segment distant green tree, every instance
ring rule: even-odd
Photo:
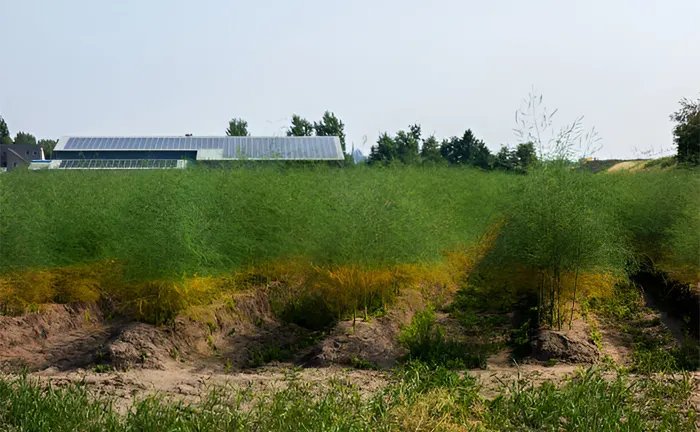
[[[326,111],[323,116],[320,122],[313,124],[313,128],[317,136],[335,136],[339,137],[340,142],[343,153],[346,153],[346,148],[344,127],[344,123],[336,117],[334,113]]]
[[[493,160],[493,157],[490,152],[484,141],[476,139],[473,144],[471,163],[474,166],[487,170],[491,168]]]
[[[507,145],[502,145],[501,148],[494,158],[493,168],[500,170],[511,171],[515,169],[517,165],[517,158],[514,151],[512,151]]]
[[[0,115],[0,144],[11,144],[12,142],[8,126],[4,119]]]
[[[22,132],[18,132],[15,137],[14,142],[14,144],[31,145],[36,145],[37,143],[36,138],[32,135],[28,133]]]
[[[446,160],[451,164],[456,165],[471,165],[489,170],[492,158],[489,150],[483,141],[475,137],[472,131],[468,129],[461,138],[453,137],[448,140],[444,141],[441,147],[441,153]]]
[[[249,134],[248,129],[248,125],[247,121],[240,118],[234,118],[229,121],[229,126],[226,130],[226,136],[248,136]]]
[[[670,116],[676,124],[673,130],[674,136],[674,141],[677,147],[677,157],[678,161],[683,163],[700,164],[700,99],[694,101],[685,98],[680,101],[681,108]]]
[[[52,159],[52,154],[55,147],[58,141],[57,140],[45,139],[41,139],[43,140],[39,140],[37,144],[43,149],[44,153],[44,157],[47,159]]]
[[[440,152],[440,144],[434,135],[432,135],[424,140],[421,149],[420,155],[423,163],[437,163],[444,162],[444,158],[442,156]]]
[[[522,143],[518,145],[515,151],[515,156],[517,159],[518,167],[522,170],[526,170],[534,165],[538,160],[536,150],[533,142],[529,141],[531,142]]]
[[[294,114],[292,117],[291,125],[286,132],[287,136],[312,136],[314,132],[314,126],[312,123],[298,115]]]
[[[394,139],[386,133],[382,133],[379,137],[375,146],[372,146],[368,160],[369,164],[382,164],[387,165],[398,159],[398,152],[397,145]]]
[[[409,132],[402,130],[398,132],[394,140],[396,147],[398,159],[405,164],[409,165],[418,163],[419,157],[419,144],[421,137],[421,126],[416,124],[409,126]]]

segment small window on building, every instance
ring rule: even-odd
[[[17,164],[15,161],[13,164],[13,167],[16,167],[17,165]]]
[[[28,149],[26,152],[26,155],[30,155],[28,154],[30,153]]]
[[[34,156],[37,156],[37,152],[35,150],[33,153]]]

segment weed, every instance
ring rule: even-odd
[[[597,327],[593,326],[590,331],[590,340],[597,346],[599,350],[602,350],[602,336]]]
[[[399,336],[399,343],[408,349],[408,358],[421,361],[435,365],[442,365],[453,368],[462,368],[483,367],[485,363],[485,354],[479,350],[471,351],[464,345],[454,341],[445,340],[441,326],[435,323],[436,316],[432,307],[415,314],[411,323],[403,328]]]
[[[350,363],[352,368],[362,370],[378,370],[379,366],[369,361],[356,357],[352,357]]]
[[[290,371],[283,386],[273,386],[261,393],[253,393],[250,388],[233,391],[218,389],[202,397],[198,403],[173,402],[161,396],[151,396],[135,401],[125,414],[119,414],[111,403],[90,392],[88,387],[74,384],[59,388],[44,385],[25,376],[0,378],[0,430],[50,430],[60,432],[79,431],[170,430],[282,431],[297,430],[318,431],[333,430],[362,432],[404,430],[496,430],[500,431],[547,430],[565,431],[610,430],[695,431],[695,412],[686,408],[693,389],[690,377],[641,378],[633,382],[622,375],[610,380],[593,369],[579,373],[558,387],[548,382],[537,386],[522,380],[504,383],[503,391],[490,401],[479,398],[477,380],[468,374],[461,375],[440,366],[434,367],[418,362],[411,362],[395,370],[392,382],[384,389],[361,396],[358,388],[339,381],[330,381],[325,387],[301,381],[296,372]]]
[[[211,334],[215,333],[218,329],[218,325],[214,322],[208,321],[206,323],[209,333]]]
[[[250,350],[248,365],[253,368],[262,366],[268,363],[275,361],[282,362],[287,361],[291,358],[292,354],[289,348],[275,342]]]
[[[207,342],[210,348],[214,351],[218,350],[217,349],[215,342],[212,335],[210,334],[208,335],[207,336]]]
[[[98,373],[106,373],[111,371],[111,367],[108,365],[97,365],[93,368],[93,372]]]

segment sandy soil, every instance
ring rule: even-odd
[[[118,321],[105,321],[96,305],[68,306],[51,305],[40,312],[17,317],[0,317],[0,371],[11,372],[28,366],[33,377],[58,386],[84,382],[94,394],[113,398],[118,409],[125,410],[137,399],[154,394],[194,403],[214,388],[223,387],[233,390],[250,388],[255,392],[265,392],[287,385],[286,377],[293,371],[297,378],[321,390],[335,379],[354,385],[364,394],[372,394],[392,381],[391,372],[350,369],[349,365],[357,358],[384,368],[392,367],[405,352],[396,341],[402,326],[410,322],[415,312],[425,307],[425,301],[419,292],[405,292],[387,315],[366,321],[358,319],[353,330],[352,321],[340,322],[331,333],[314,345],[295,352],[289,363],[274,363],[255,369],[248,368],[250,351],[274,342],[294,344],[309,335],[308,331],[277,322],[270,312],[264,291],[252,293],[243,293],[235,299],[236,311],[224,305],[215,305],[192,316],[178,318],[174,324],[164,327]],[[492,399],[510,383],[540,383],[547,381],[558,383],[590,366],[560,363],[549,366],[535,361],[515,362],[509,349],[489,357],[487,369],[468,371],[480,381],[482,396]],[[596,319],[602,338],[602,355],[608,355],[621,365],[630,364],[633,350],[631,337],[612,325]],[[452,337],[467,340],[476,337],[445,313],[438,313],[438,320]],[[591,330],[590,324],[577,319],[573,329],[565,333],[572,337],[587,338]],[[692,373],[696,390],[692,402],[700,412],[700,373]],[[109,365],[111,369],[104,373],[96,373],[95,364]],[[670,319],[664,315],[658,315],[664,323]],[[675,334],[673,322],[666,326]]]

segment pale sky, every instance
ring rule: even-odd
[[[633,149],[672,149],[671,124],[668,117],[682,97],[700,97],[700,0],[593,0],[461,1],[373,0],[337,1],[131,0],[113,1],[83,0],[0,0],[0,111],[13,135],[20,129],[41,138],[57,138],[64,135],[223,135],[230,117],[246,118],[252,135],[281,135],[293,112],[317,121],[326,109],[333,111],[345,122],[349,149],[352,142],[366,153],[381,131],[394,132],[416,122],[439,138],[461,134],[469,127],[496,152],[502,143],[514,143],[514,113],[533,86],[543,95],[547,107],[560,109],[556,118],[561,126],[584,114],[586,126],[595,126],[603,140],[599,158],[634,157]]]

